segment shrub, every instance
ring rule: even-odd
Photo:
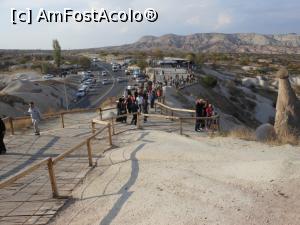
[[[215,77],[211,76],[206,76],[201,79],[203,85],[210,88],[213,88],[217,85],[218,81]]]
[[[228,136],[241,139],[249,141],[254,141],[256,140],[255,133],[254,131],[250,129],[245,127],[240,127],[242,128],[239,128],[232,130],[229,132]]]

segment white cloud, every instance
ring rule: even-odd
[[[126,0],[84,0],[0,0],[0,27],[6,32],[2,32],[0,48],[47,48],[51,47],[51,40],[58,37],[64,48],[74,48],[97,47],[112,45],[118,45],[135,41],[144,35],[154,35],[159,36],[167,33],[186,34],[201,32],[253,32],[262,30],[266,33],[290,31],[288,32],[300,32],[299,27],[300,20],[299,13],[299,0],[288,0],[285,2],[278,0],[263,1],[259,0],[246,1],[242,0]],[[143,10],[150,7],[156,9],[159,14],[159,18],[157,22],[153,23],[122,23],[80,24],[76,23],[60,24],[35,24],[31,26],[20,25],[14,26],[10,23],[10,7],[21,9],[26,7],[37,9],[42,7],[49,10],[61,10],[65,7],[72,8],[75,10],[89,10],[93,8],[106,8],[110,10],[126,10],[130,8],[137,10]],[[259,23],[262,19],[265,23]]]

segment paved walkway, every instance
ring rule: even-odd
[[[22,135],[18,131],[16,136],[8,136],[6,140],[8,152],[6,155],[1,155],[0,160],[0,180],[7,178],[19,172],[23,169],[47,157],[54,157],[82,142],[86,137],[91,135],[91,129],[89,121],[97,115],[93,113],[79,114],[65,117],[66,127],[65,129],[60,128],[60,120],[54,119],[41,124],[41,136],[35,136],[31,134],[31,130],[22,131]],[[53,199],[48,174],[46,166],[17,181],[12,185],[6,188],[0,190],[0,224],[6,225],[15,224],[46,224],[53,216],[65,203],[67,199]],[[75,187],[86,175],[90,170],[88,163],[86,146],[75,152],[62,161],[55,165],[55,170],[58,188],[60,196],[70,196],[72,191]],[[94,155],[94,161],[101,156],[102,152],[108,148],[107,141],[100,140],[92,141],[92,147]]]
[[[87,137],[91,135],[90,120],[99,116],[94,113],[83,113],[85,114],[65,115],[65,122],[66,128],[61,128],[60,119],[54,119],[48,120],[41,124],[41,136],[34,136],[31,130],[18,131],[16,136],[8,136],[6,140],[8,150],[7,154],[0,157],[0,180],[5,179],[19,172],[23,169],[47,157],[54,157],[82,142]],[[6,225],[17,224],[47,224],[48,222],[66,202],[67,198],[59,199],[53,199],[48,175],[48,171],[46,167],[39,169],[33,173],[17,181],[12,185],[6,188],[0,190],[0,224]],[[60,196],[72,196],[72,191],[86,176],[90,169],[88,162],[86,146],[75,152],[62,161],[55,165],[55,171],[59,193]],[[175,133],[179,134],[179,122],[175,121],[149,118],[147,122],[142,124],[144,130],[158,130]],[[124,133],[124,135],[113,136],[115,147],[124,146],[132,140],[126,136],[131,129],[133,130],[137,127],[127,124],[117,124],[115,128],[116,135]],[[107,137],[100,135],[98,140],[92,141],[92,146],[94,157],[94,162],[101,158],[102,153],[109,148],[107,140]],[[193,131],[193,122],[189,123],[184,123],[184,127],[183,131],[185,135],[196,137],[201,135]],[[128,117],[129,124],[132,117]],[[103,165],[98,164],[101,169]],[[103,135],[107,136],[106,131]],[[107,117],[108,111],[104,117]],[[150,113],[154,113],[152,109]]]

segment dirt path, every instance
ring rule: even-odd
[[[114,137],[114,142],[117,146],[114,150],[106,153],[105,157],[98,161],[98,166],[87,178],[84,183],[73,192],[74,201],[69,204],[50,224],[54,225],[78,224],[82,225],[89,224],[101,225],[118,224],[159,224],[163,225],[168,224],[208,224],[217,225],[260,224],[293,225],[300,224],[300,214],[299,204],[300,148],[288,146],[272,147],[253,142],[248,142],[226,138],[204,138],[199,141],[194,140],[172,133],[146,130],[142,131],[130,131]]]

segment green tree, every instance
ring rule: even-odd
[[[200,66],[205,62],[205,58],[203,54],[199,53],[198,55],[197,53],[195,60],[195,64],[200,65]]]
[[[141,70],[144,71],[148,65],[148,63],[144,60],[138,60],[137,64],[138,68],[139,66]]]
[[[79,57],[77,65],[78,64],[82,66],[82,67],[87,69],[90,68],[91,64],[91,60],[89,58],[85,57],[81,56],[83,57]]]
[[[154,58],[159,60],[163,59],[164,55],[162,51],[159,49],[155,49],[153,53]]]
[[[55,64],[57,67],[58,68],[60,67],[62,59],[61,54],[61,48],[59,43],[57,39],[53,40],[53,56]]]
[[[188,53],[185,58],[189,61],[191,62],[195,62],[196,56],[194,53]]]

